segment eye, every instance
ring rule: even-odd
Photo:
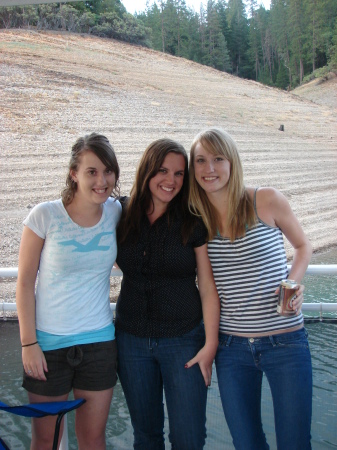
[[[161,173],[167,173],[167,170],[163,168],[160,168],[158,172]]]
[[[196,159],[196,163],[199,163],[200,164],[204,162],[205,160],[204,159],[199,157],[199,158]]]
[[[176,176],[178,176],[179,177],[184,176],[184,172],[182,171],[178,172],[177,171]]]
[[[96,171],[93,169],[91,169],[87,172],[91,175],[95,175]]]
[[[217,156],[214,160],[217,162],[222,161],[225,159],[221,156]]]
[[[108,175],[113,173],[113,170],[112,169],[108,169],[107,167],[106,172]]]

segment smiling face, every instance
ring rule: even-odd
[[[155,176],[150,179],[149,184],[149,188],[154,206],[154,210],[160,210],[165,211],[169,203],[180,191],[183,185],[185,166],[185,160],[182,154],[178,154],[172,152],[167,154],[159,170]]]
[[[77,184],[77,189],[75,195],[76,199],[92,204],[101,204],[105,202],[111,194],[116,184],[116,177],[114,172],[106,167],[102,162],[93,152],[88,150],[83,153],[80,157],[80,161],[76,171],[69,171],[72,178]]]
[[[202,189],[204,189],[207,195],[211,195],[217,193],[224,193],[227,189],[227,188],[231,173],[231,163],[221,154],[214,154],[206,150],[199,141],[195,148],[194,155],[194,172],[196,180]]]

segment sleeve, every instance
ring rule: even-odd
[[[117,227],[121,218],[122,212],[122,206],[119,200],[118,199],[114,199],[114,205],[115,211],[116,223],[115,221],[116,227]]]
[[[50,212],[48,206],[48,202],[44,202],[46,203],[41,203],[37,205],[32,209],[27,217],[23,222],[24,225],[29,227],[36,235],[45,240],[50,224]]]
[[[202,246],[207,242],[207,238],[208,232],[207,234],[207,229],[202,220],[198,218],[196,218],[196,220],[192,235],[191,242],[193,248]]]

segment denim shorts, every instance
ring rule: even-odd
[[[116,369],[117,363],[117,349],[116,340],[111,341],[79,345],[44,352],[48,368],[48,372],[45,373],[47,381],[38,380],[29,376],[24,371],[22,386],[29,392],[40,395],[49,396],[59,396],[69,393],[73,388],[88,391],[102,391],[114,387],[117,381]]]

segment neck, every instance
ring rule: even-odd
[[[75,197],[72,202],[68,205],[65,208],[68,214],[73,221],[79,225],[83,227],[90,227],[96,225],[100,221],[102,214],[102,204],[85,204],[81,201]]]
[[[147,216],[151,224],[152,224],[160,217],[165,213],[167,209],[167,205],[163,205],[159,206],[154,205],[153,209],[147,211]]]
[[[211,204],[215,207],[217,211],[220,215],[221,216],[225,215],[227,213],[228,201],[228,195],[226,190],[226,192],[220,191],[222,192],[214,193],[206,193],[208,199]]]

